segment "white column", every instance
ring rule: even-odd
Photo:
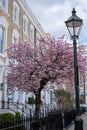
[[[7,101],[8,99],[7,90],[7,86],[8,85],[4,84],[4,101]]]
[[[17,102],[18,98],[18,92],[19,91],[15,90],[13,96],[14,94],[13,98],[13,101],[16,102]]]
[[[26,97],[26,92],[23,92],[22,97],[22,102],[24,105]]]
[[[2,91],[0,89],[0,107],[1,109],[1,105],[2,97]]]

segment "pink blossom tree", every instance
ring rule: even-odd
[[[67,84],[68,84],[68,86],[73,88],[74,75],[73,60],[73,49],[71,45],[67,43],[60,40],[51,39],[50,41],[44,40],[46,39],[41,39],[40,42],[41,43],[37,46],[31,46],[29,43],[25,42],[17,44],[10,46],[7,50],[8,56],[10,63],[8,67],[7,80],[8,86],[12,87],[13,88],[17,87],[20,91],[21,90],[28,92],[34,92],[34,93],[36,97],[36,112],[38,112],[40,108],[41,97],[41,93],[42,89],[47,87],[47,83],[50,81],[51,82],[55,82],[60,86],[62,87],[62,85]],[[86,68],[85,64],[86,62],[86,57],[83,55],[84,49],[83,47],[79,47],[78,52],[79,71],[80,73],[81,71],[81,75],[85,74]]]

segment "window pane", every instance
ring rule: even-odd
[[[24,18],[24,21],[23,26],[24,24],[23,29],[25,33],[26,31],[26,20]]]
[[[4,51],[4,47],[5,35],[5,28],[1,27],[0,28],[0,53],[3,53]]]
[[[32,26],[30,29],[30,39],[33,43],[34,41],[34,28]]]
[[[26,18],[23,18],[23,32],[27,34],[28,32],[28,22]]]
[[[17,43],[17,39],[14,35],[13,40],[13,44]]]
[[[16,21],[16,9],[14,7],[14,21]]]
[[[2,0],[2,6],[5,10],[6,8],[6,0]]]
[[[14,22],[18,23],[18,9],[15,5],[14,8],[14,12],[13,16]]]

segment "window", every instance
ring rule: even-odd
[[[14,24],[15,22],[18,26],[19,22],[19,5],[18,7],[17,3],[14,2],[13,9],[13,18]]]
[[[40,40],[40,36],[38,32],[36,35],[36,45],[39,45],[40,41],[38,40]]]
[[[26,32],[26,19],[24,19],[23,24],[23,31]]]
[[[19,39],[19,34],[18,30],[14,29],[12,33],[12,44],[17,44]],[[13,62],[16,64],[17,64],[17,61],[15,60],[11,61],[10,62],[10,63]],[[12,50],[16,51],[18,49],[15,48]]]
[[[6,30],[5,27],[1,26],[0,27],[0,53],[3,54],[4,54],[4,47],[5,45],[4,46],[5,42],[5,34]]]
[[[30,27],[30,39],[33,43],[34,41],[34,28],[32,24]]]
[[[0,16],[0,55],[4,56],[5,55],[7,54],[5,50],[7,47],[7,34],[8,24],[7,20],[4,16]]]
[[[2,0],[2,6],[5,10],[6,8],[6,0]]]
[[[28,20],[26,16],[24,14],[23,19],[23,32],[26,34],[28,34]]]
[[[18,41],[17,37],[13,36],[13,44],[19,43],[18,42]]]
[[[14,28],[12,35],[12,43],[14,44],[18,43],[19,36],[19,32],[15,29]]]
[[[8,0],[2,0],[0,1],[1,7],[1,8],[7,11],[8,11]]]

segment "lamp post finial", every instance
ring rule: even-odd
[[[72,15],[76,15],[75,7],[74,9],[73,7]]]

